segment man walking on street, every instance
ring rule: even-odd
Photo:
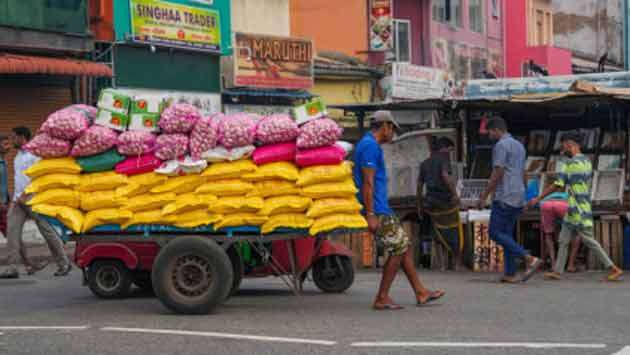
[[[500,282],[510,283],[525,282],[535,273],[543,261],[530,255],[515,241],[513,234],[517,221],[525,205],[525,166],[526,156],[525,149],[522,144],[508,133],[506,121],[498,117],[490,120],[487,125],[490,139],[497,142],[493,148],[492,157],[492,163],[493,169],[488,186],[485,192],[481,194],[478,207],[483,208],[489,195],[494,193],[494,199],[492,204],[489,227],[490,238],[504,248],[504,275]],[[520,280],[516,275],[517,269],[516,258],[521,258],[525,260],[527,267],[525,272]]]
[[[354,157],[353,177],[355,184],[359,189],[358,197],[363,206],[369,229],[383,244],[389,255],[383,269],[383,274],[378,293],[373,305],[374,310],[398,310],[404,308],[394,303],[389,294],[390,289],[398,271],[402,267],[414,291],[417,305],[420,306],[439,299],[445,295],[445,291],[431,291],[425,288],[419,279],[413,260],[413,253],[410,247],[410,240],[388,203],[387,188],[388,181],[383,152],[380,145],[392,142],[394,134],[394,128],[398,126],[389,111],[377,111],[371,118],[371,129],[356,146]]]
[[[14,161],[15,176],[14,193],[8,213],[8,267],[0,274],[0,278],[7,279],[14,279],[19,278],[17,263],[21,257],[29,275],[34,273],[44,268],[46,264],[34,264],[28,259],[27,251],[22,239],[23,227],[27,219],[31,218],[35,221],[40,232],[44,238],[58,266],[55,276],[65,276],[71,271],[71,265],[64,251],[63,245],[52,226],[33,213],[30,207],[26,203],[30,197],[24,191],[31,181],[23,172],[39,160],[39,159],[21,148],[31,139],[31,131],[25,127],[15,127],[13,131],[14,146],[19,150]]]
[[[545,274],[545,279],[552,280],[560,280],[567,261],[569,245],[575,238],[580,237],[583,242],[609,271],[606,281],[619,281],[624,272],[616,266],[600,245],[593,237],[593,221],[591,197],[592,164],[589,158],[582,154],[580,145],[581,137],[574,133],[567,133],[561,139],[563,151],[570,160],[565,163],[554,185],[546,189],[540,197],[530,201],[529,206],[532,207],[551,193],[567,188],[569,194],[568,203],[568,210],[565,216],[559,238],[559,249],[554,271]]]
[[[8,168],[6,159],[6,155],[10,149],[10,145],[9,136],[0,133],[0,231],[5,238],[7,238],[7,216],[9,201],[10,201],[8,189]]]

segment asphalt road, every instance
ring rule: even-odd
[[[573,276],[569,280],[557,283],[543,282],[539,276],[526,285],[500,285],[493,282],[497,275],[482,274],[421,273],[429,288],[445,288],[448,297],[439,304],[420,308],[414,306],[413,297],[402,275],[397,279],[393,296],[408,308],[397,312],[375,312],[369,308],[380,276],[376,273],[359,273],[352,289],[344,295],[322,295],[308,282],[303,297],[292,296],[278,279],[245,280],[242,291],[214,314],[206,316],[185,316],[170,314],[156,298],[136,293],[131,299],[106,301],[95,298],[88,289],[80,285],[80,274],[76,270],[66,279],[54,279],[50,269],[33,278],[0,282],[0,354],[151,354],[371,354],[375,353],[470,354],[625,354],[623,348],[630,343],[630,283],[604,284],[597,281],[602,275],[589,273]]]

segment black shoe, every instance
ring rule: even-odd
[[[54,274],[54,276],[59,277],[67,276],[70,272],[72,268],[72,265],[69,263],[64,266],[60,267]]]
[[[0,279],[17,279],[19,278],[19,274],[17,270],[16,269],[12,269],[10,270],[6,270],[1,273],[0,274]]]

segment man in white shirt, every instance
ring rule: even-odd
[[[8,267],[0,273],[0,279],[15,279],[20,277],[17,267],[20,256],[29,275],[34,273],[44,268],[46,264],[34,264],[28,259],[27,251],[22,239],[23,227],[27,219],[33,219],[46,242],[58,266],[55,276],[65,276],[71,271],[71,264],[64,250],[63,245],[56,232],[51,225],[36,215],[26,203],[31,196],[23,192],[30,183],[30,179],[22,172],[37,162],[40,159],[21,148],[31,139],[31,131],[25,127],[15,127],[13,131],[13,138],[15,147],[18,151],[14,163],[14,190],[8,214],[8,230],[7,234],[8,250]]]

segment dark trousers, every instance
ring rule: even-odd
[[[490,220],[489,231],[490,238],[498,244],[503,247],[504,253],[504,263],[505,265],[504,272],[506,276],[515,276],[517,269],[516,258],[522,258],[529,255],[515,240],[513,235],[516,223],[519,216],[522,212],[522,208],[516,208],[501,202],[495,201],[492,205]]]

